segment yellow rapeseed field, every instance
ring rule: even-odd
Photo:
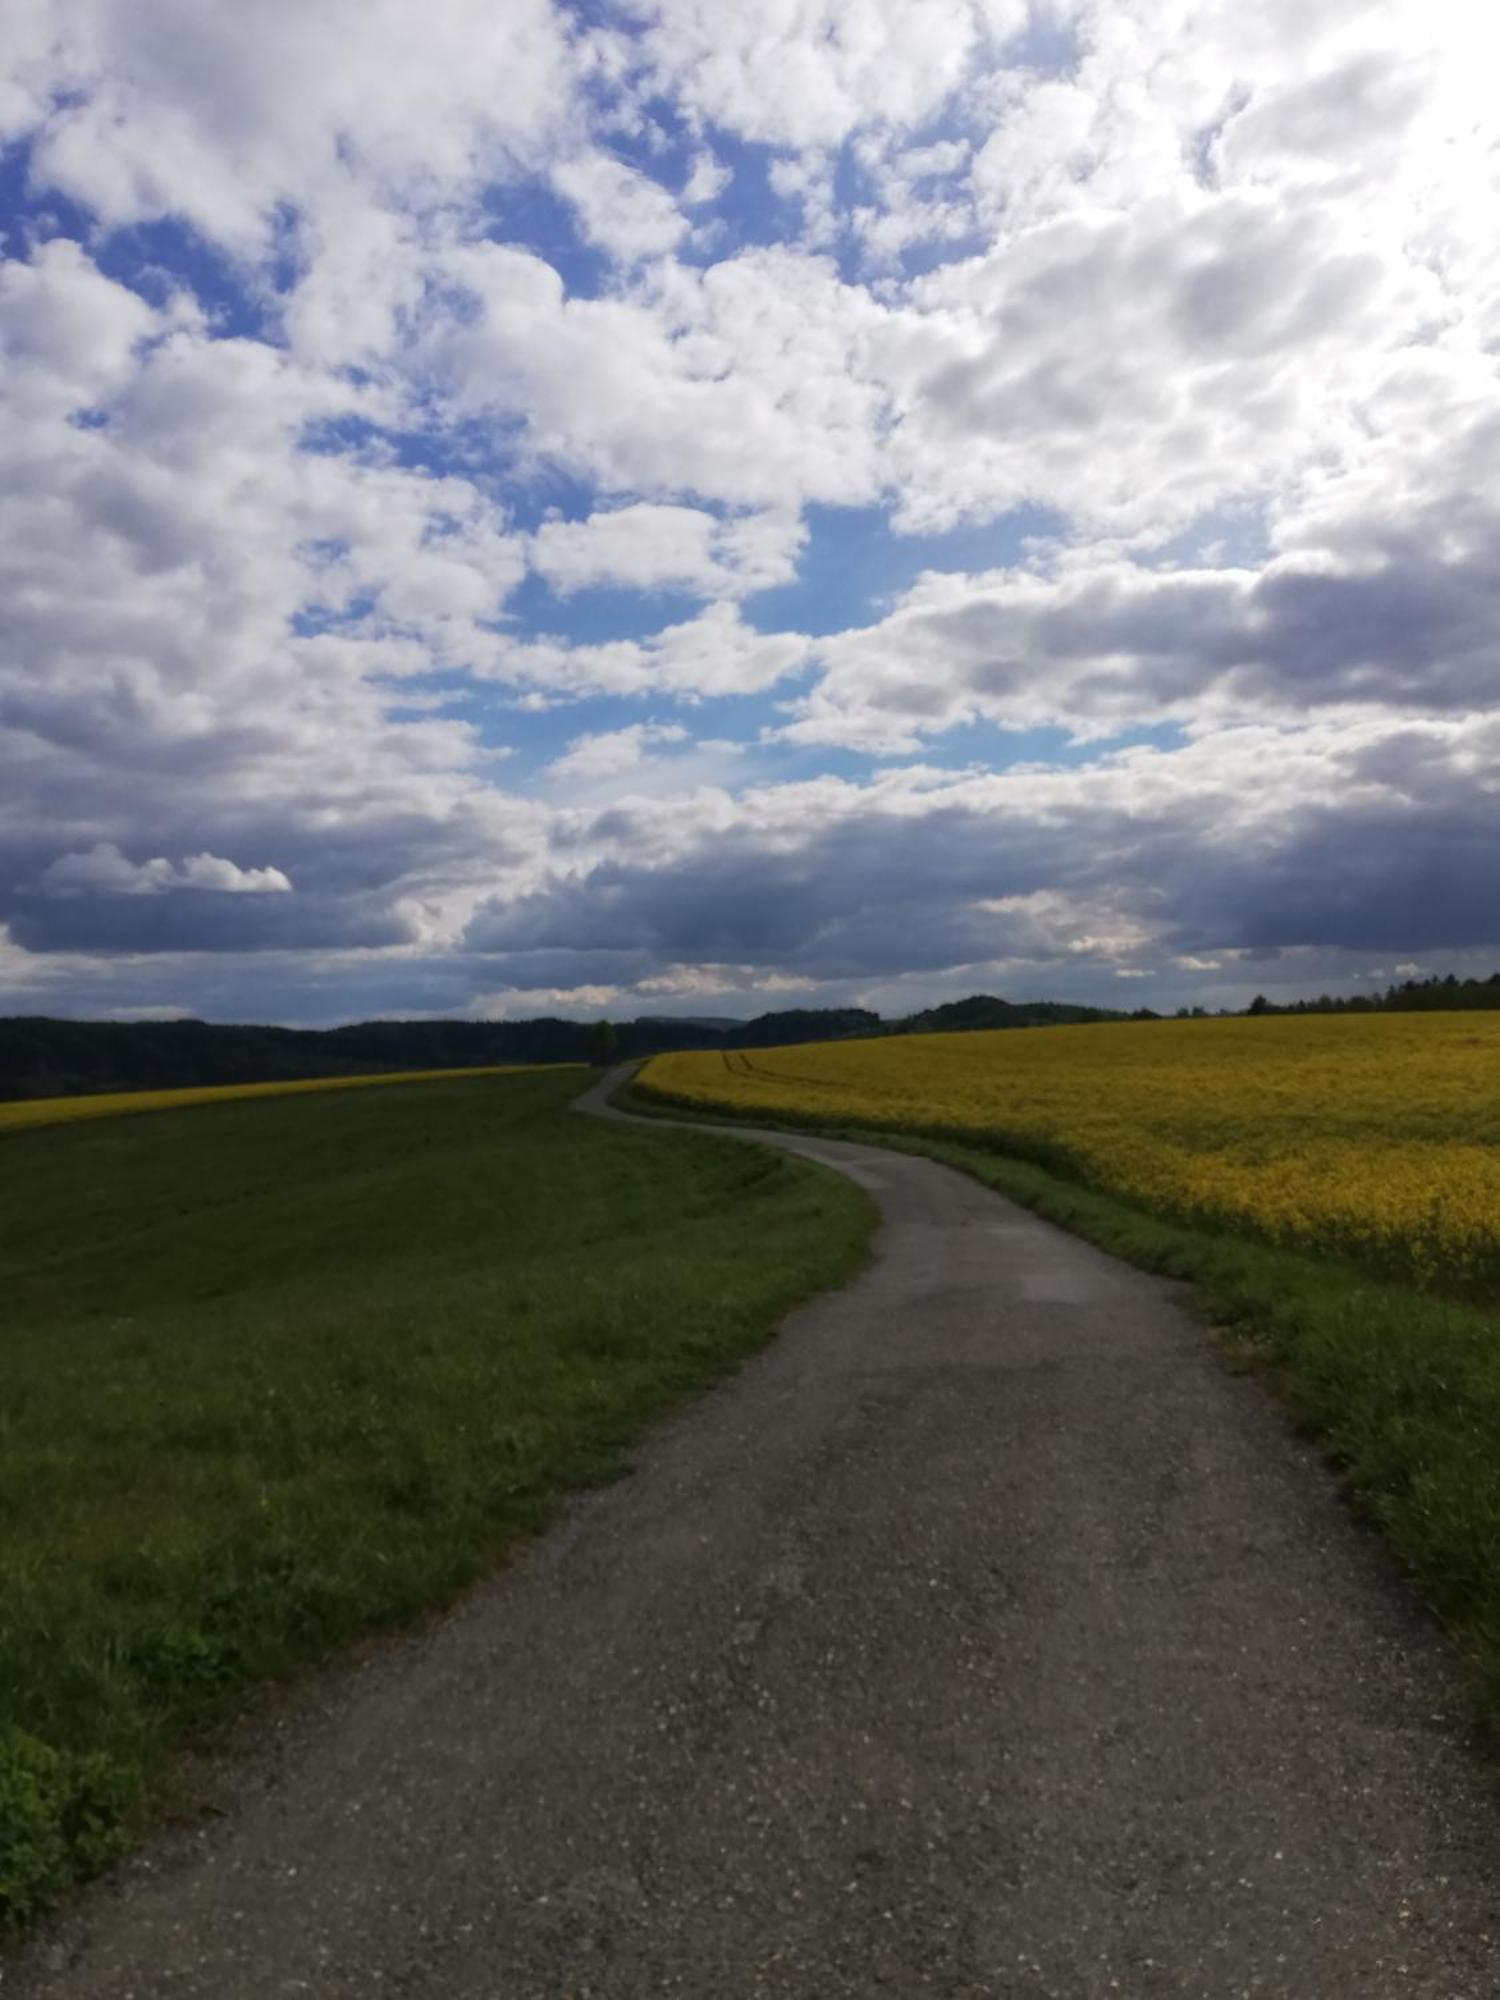
[[[518,1073],[535,1065],[503,1065],[295,1080],[243,1085],[193,1087],[145,1092],[120,1092],[0,1102],[0,1132],[76,1121],[203,1104],[378,1085]]]
[[[831,1120],[941,1134],[1021,1153],[1184,1218],[1253,1227],[1273,1239],[1343,1254],[1425,1282],[1493,1285],[1500,1277],[1500,1014],[1458,1013],[1172,1021],[872,1039],[724,1055],[714,1052],[658,1056],[642,1076],[647,1088],[689,1103],[798,1119]]]

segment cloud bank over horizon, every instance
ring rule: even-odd
[[[702,1],[262,0],[18,0],[0,75],[0,1011],[332,1021],[379,1014],[715,1013],[858,1001],[892,1013],[978,989],[1130,1005],[1222,1004],[1500,963],[1500,235],[1499,22],[1444,0],[778,0],[744,11]]]

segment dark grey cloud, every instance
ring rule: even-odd
[[[1271,949],[1305,946],[1388,955],[1500,947],[1500,816],[1493,808],[1483,813],[1430,807],[1409,812],[1316,812],[1277,850],[1252,861],[1211,855],[1181,885],[1180,913],[1170,940],[1183,950],[1219,946]]]
[[[27,896],[16,900],[8,920],[11,937],[24,950],[40,953],[149,953],[363,950],[412,943],[412,925],[375,899],[297,894],[255,896],[186,889],[151,895]]]
[[[1148,719],[1291,717],[1350,707],[1420,714],[1489,711],[1500,670],[1500,511],[1457,495],[1423,513],[1420,527],[1366,536],[1340,567],[1288,554],[1260,570],[1158,570],[1118,559],[1070,563],[1051,581],[1017,571],[926,579],[884,620],[821,643],[824,677],[792,710],[792,738],[902,748],[977,716],[1017,729],[1052,722],[1084,730]]]
[[[733,961],[821,979],[861,977],[899,967],[927,969],[992,955],[997,926],[977,918],[969,906],[979,898],[1025,893],[1049,880],[1045,853],[1024,827],[1001,827],[960,811],[939,809],[924,818],[897,822],[875,816],[813,832],[791,852],[746,832],[714,837],[668,867],[644,867],[624,861],[603,862],[581,881],[555,884],[517,903],[481,912],[465,934],[466,950],[502,954],[546,950],[582,953],[638,952],[655,961]]]
[[[1378,740],[1350,758],[1276,770],[1277,738],[1269,735],[1217,778],[1205,755],[1196,785],[1162,783],[1172,758],[1141,766],[1148,783],[1091,784],[1091,773],[1032,813],[994,789],[987,808],[937,802],[929,812],[887,813],[874,801],[790,845],[748,827],[712,834],[660,867],[610,859],[581,877],[476,915],[464,948],[485,955],[566,955],[573,977],[605,976],[606,963],[633,952],[655,961],[731,961],[824,981],[865,980],[1003,958],[1160,960],[1177,953],[1315,946],[1382,953],[1500,947],[1500,813],[1494,789],[1495,748],[1413,730]],[[1258,811],[1243,787],[1261,759],[1265,795]]]

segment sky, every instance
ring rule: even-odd
[[[7,0],[0,44],[0,1012],[326,1023],[381,1015],[712,1014],[856,1003],[893,1015],[977,990],[1133,1007],[1220,1006],[1500,966],[1500,17],[1465,0],[423,0]]]

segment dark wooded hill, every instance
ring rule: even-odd
[[[589,1051],[590,1024],[553,1018],[507,1022],[377,1020],[326,1030],[302,1030],[255,1024],[211,1024],[194,1020],[115,1022],[13,1017],[0,1019],[0,1100],[116,1090],[143,1090],[509,1063],[528,1064],[585,1061]],[[879,1017],[857,1009],[799,1010],[718,1028],[698,1022],[645,1019],[616,1024],[616,1052],[627,1059],[672,1049],[763,1046],[880,1031]]]
[[[1050,1001],[1014,1003],[988,995],[977,995],[935,1007],[912,1016],[899,1024],[901,1032],[918,1033],[947,1032],[1115,1021],[1132,1018],[1121,1011]],[[1136,1018],[1156,1018],[1142,1009]]]
[[[0,1100],[115,1090],[143,1090],[509,1063],[556,1063],[588,1060],[592,1024],[553,1018],[520,1021],[378,1020],[324,1030],[304,1030],[257,1024],[212,1024],[194,1020],[115,1022],[13,1016],[0,1019]],[[1003,1001],[978,998],[903,1021],[886,1022],[868,1009],[782,1009],[744,1022],[646,1017],[615,1023],[615,1050],[622,1059],[673,1049],[752,1049],[812,1041],[944,1028],[1038,1025],[1046,1021],[1104,1018],[1098,1011],[1046,1003],[1016,1007]]]

